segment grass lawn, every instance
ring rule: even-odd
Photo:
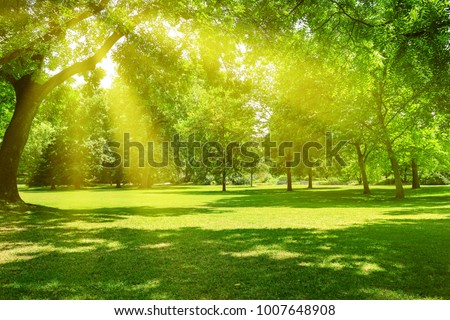
[[[372,196],[362,196],[359,188],[320,187],[314,190],[299,189],[287,194],[282,187],[232,188],[226,193],[219,192],[219,186],[198,187],[185,186],[159,188],[148,190],[123,190],[101,189],[78,191],[22,191],[23,200],[40,206],[26,211],[0,210],[0,299],[450,299],[450,187],[424,187],[417,191],[408,189],[406,201],[393,200],[393,188],[375,187]]]

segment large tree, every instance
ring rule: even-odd
[[[100,28],[100,22],[103,13],[108,5],[108,1],[103,0],[97,3],[90,1],[72,2],[68,4],[64,1],[54,3],[18,1],[16,6],[4,6],[2,10],[1,23],[2,37],[7,39],[1,44],[0,71],[0,77],[10,83],[14,89],[15,99],[14,113],[4,136],[0,151],[0,200],[5,200],[9,202],[21,202],[17,187],[17,174],[20,158],[26,144],[32,123],[41,103],[50,92],[75,74],[94,69],[97,64],[125,33],[119,30],[109,31],[106,27]],[[96,35],[91,39],[83,40],[93,50],[84,50],[80,53],[67,47],[70,43],[70,30],[73,37],[81,37],[82,32],[90,32]],[[99,32],[94,32],[94,28],[99,28]],[[97,41],[101,45],[94,45]]]

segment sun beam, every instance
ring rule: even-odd
[[[117,76],[116,65],[114,61],[112,59],[110,54],[102,60],[98,65],[98,67],[102,68],[106,73],[100,84],[101,88],[108,89],[110,89],[114,80]]]

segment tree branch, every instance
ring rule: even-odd
[[[339,2],[335,0],[330,1],[335,4],[339,9],[342,14],[343,14],[351,20],[355,22],[371,28],[381,27],[386,26],[394,22],[398,14],[401,4],[402,3],[398,2],[394,10],[395,13],[393,18],[387,21],[380,23],[376,24],[370,23],[361,19],[351,15]],[[432,31],[436,31],[442,28],[450,26],[450,21],[446,20],[436,24],[432,25],[425,29],[412,32],[404,33],[400,33],[399,35],[412,38],[415,37],[420,37],[429,33]]]
[[[370,154],[372,153],[373,149],[374,148],[372,148],[368,150],[367,149],[367,145],[365,145],[364,158],[364,162],[366,162]]]
[[[330,16],[325,19],[318,27],[311,30],[314,33],[318,31],[324,27],[335,15],[339,13],[340,12],[333,12]]]
[[[26,47],[17,49],[11,52],[0,58],[0,65],[3,65],[12,61],[20,57],[24,54],[33,51],[34,47],[39,44],[45,42],[50,41],[52,38],[57,37],[64,33],[66,29],[68,29],[74,26],[84,20],[100,12],[106,7],[110,0],[102,0],[96,5],[92,5],[92,10],[84,12],[77,16],[69,20],[65,25],[54,28],[44,35],[36,39],[27,45]]]
[[[367,128],[369,131],[374,132],[374,130],[373,125],[367,124],[366,122],[362,122],[363,127]]]
[[[398,135],[394,137],[391,141],[392,144],[395,144],[396,141],[405,134],[405,132],[409,131],[411,128],[411,126],[405,126],[405,127]]]
[[[368,27],[375,27],[375,25],[368,23],[367,22],[354,17],[349,14],[344,8],[341,4],[336,1],[332,0],[331,2],[335,4],[339,8],[341,12],[351,20],[360,24],[362,24]]]
[[[296,11],[305,1],[306,0],[300,0],[298,4],[292,9],[291,8],[290,12],[287,14],[290,15]]]
[[[428,33],[434,29],[434,31],[436,31],[442,28],[450,26],[450,21],[445,21],[447,22],[442,22],[435,25],[428,29],[424,29],[419,31],[412,32],[400,34],[402,36],[412,38],[416,37],[420,37]]]
[[[97,63],[98,63],[106,56],[109,51],[119,39],[124,35],[118,32],[113,32],[105,41],[103,45],[98,50],[95,54],[88,58],[80,62],[74,63],[74,64],[55,75],[42,85],[42,90],[41,95],[45,96],[56,87],[74,75],[80,73],[95,69]]]

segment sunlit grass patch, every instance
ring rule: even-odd
[[[450,222],[449,187],[425,187],[420,191],[408,190],[408,198],[402,202],[393,199],[390,188],[375,188],[373,196],[363,197],[357,188],[325,188],[287,193],[281,188],[254,188],[232,187],[228,193],[223,193],[212,187],[170,187],[151,190],[86,190],[79,192],[50,192],[42,191],[22,192],[28,202],[43,205],[22,211],[0,210],[0,298],[7,299],[450,299]]]

